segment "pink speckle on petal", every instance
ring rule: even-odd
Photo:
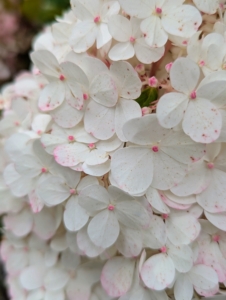
[[[211,162],[207,164],[207,166],[209,169],[213,169],[214,167],[214,163]]]
[[[41,170],[42,173],[46,173],[47,171],[47,170],[44,166]]]
[[[74,189],[70,189],[70,194],[72,195],[76,193],[76,190]]]
[[[220,238],[220,236],[216,234],[217,235],[213,235],[212,238],[212,240],[216,242],[219,242]]]
[[[62,82],[63,81],[65,80],[65,77],[62,73],[59,78]]]
[[[94,19],[94,21],[95,23],[99,23],[100,21],[100,16],[96,16]]]
[[[152,149],[153,152],[158,152],[159,151],[159,147],[157,146],[153,146]]]
[[[156,9],[156,13],[159,14],[163,13],[162,12],[162,9],[158,7]]]
[[[166,253],[167,251],[167,250],[166,246],[164,246],[160,248],[160,250],[162,253]]]
[[[75,140],[74,136],[70,135],[69,137],[68,135],[68,140],[70,141],[74,141]]]
[[[111,204],[108,206],[108,210],[113,211],[115,207],[115,206]]]
[[[191,92],[190,97],[192,100],[196,99],[197,95],[196,96],[196,91],[192,91],[194,92]]]

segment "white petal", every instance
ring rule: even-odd
[[[193,91],[194,91],[198,82],[200,75],[200,70],[198,66],[198,65],[188,58],[178,58],[173,64],[171,69],[170,72],[170,78],[172,86],[176,90],[185,94],[188,95]]]
[[[162,96],[159,101],[157,107],[157,112],[156,110],[158,120],[161,126],[165,128],[170,128],[174,127],[179,124],[183,117],[188,104],[188,97],[185,95],[180,93],[176,93],[172,92],[174,93],[167,93]]]
[[[77,189],[78,194],[80,194],[81,190],[86,187],[90,185],[99,184],[98,179],[94,177],[88,175],[88,176],[83,177],[80,181],[76,189]]]
[[[148,45],[147,44],[144,38],[138,38],[140,39],[136,39],[134,46],[136,56],[139,61],[146,64],[150,64],[159,60],[164,54],[164,47],[153,48]]]
[[[69,276],[66,271],[62,270],[58,268],[53,268],[49,270],[48,271],[45,275],[44,280],[44,284],[45,288],[49,291],[56,291],[61,289],[65,286],[69,279]]]
[[[180,275],[177,279],[174,287],[174,291],[175,299],[178,300],[191,300],[193,296],[193,286],[187,275],[181,274]]]
[[[159,249],[163,246],[165,245],[167,239],[167,235],[165,223],[164,223],[162,218],[157,216],[153,216],[151,220],[150,226],[146,229],[148,230],[143,231],[143,241],[144,245],[143,246],[148,248],[155,249]]]
[[[108,23],[109,31],[112,36],[116,41],[123,42],[127,42],[130,38],[132,35],[132,30],[130,22],[128,19],[120,15],[115,15],[110,18]]]
[[[72,196],[68,201],[66,205],[63,218],[64,218],[64,223],[66,228],[71,231],[77,231],[81,229],[87,223],[89,219],[89,216],[83,207],[80,206],[78,202],[78,197],[74,197]]]
[[[193,264],[193,253],[190,247],[185,245],[175,246],[170,243],[167,243],[168,249],[168,255],[170,256],[174,263],[176,269],[181,273],[185,273],[189,271],[192,268]]]
[[[209,0],[193,0],[196,6],[197,6],[199,10],[208,14],[214,14],[216,11],[219,5],[219,1],[217,0],[207,1]]]
[[[113,108],[109,108],[96,103],[97,102],[91,101],[87,107],[84,118],[84,124],[86,131],[95,137],[102,140],[106,140],[110,138],[114,135],[115,131],[114,118],[115,113],[115,109]]]
[[[128,148],[120,149],[115,152],[112,156],[111,163],[111,170],[113,179],[114,179],[119,187],[125,191],[131,194],[140,194],[144,193],[147,188],[148,188],[152,181],[153,171],[153,157],[152,153],[149,149],[145,148],[133,147]]]
[[[88,156],[90,151],[88,147],[86,145],[79,143],[76,142],[72,144],[68,144],[60,145],[54,149],[54,157],[57,163],[58,163],[63,166],[75,166],[81,162],[84,162]]]
[[[120,98],[116,106],[115,115],[115,127],[116,133],[120,140],[125,142],[127,140],[123,133],[123,131],[122,129],[124,124],[128,121],[134,118],[137,118],[142,116],[142,113],[140,107],[138,103],[134,101],[129,101],[122,98]]]
[[[33,265],[24,269],[20,275],[20,282],[23,288],[24,288],[27,290],[31,290],[36,289],[42,286],[43,282],[43,275],[45,274],[45,270],[43,266]]]
[[[150,186],[146,192],[146,196],[148,201],[151,205],[153,207],[160,212],[164,214],[168,214],[170,211],[166,204],[165,205],[161,198],[161,194],[155,189],[151,187]]]
[[[94,44],[96,37],[97,31],[97,27],[93,20],[85,20],[81,22],[77,24],[76,24],[72,31],[72,33],[70,39],[70,44],[73,50],[77,53],[85,52],[86,51]]]
[[[105,163],[108,159],[109,157],[107,153],[106,152],[106,151],[101,150],[97,149],[93,149],[89,154],[86,160],[85,161],[86,164],[90,166],[98,165],[101,164]]]
[[[205,215],[208,220],[215,226],[220,229],[224,231],[226,231],[226,214],[225,212],[221,213],[214,214],[207,212],[205,212]]]
[[[114,244],[118,237],[120,231],[119,224],[115,216],[114,212],[108,210],[104,210],[96,215],[90,222],[88,226],[88,234],[91,240],[95,245],[106,249],[107,248]]]
[[[99,165],[89,165],[85,163],[83,163],[82,168],[83,172],[92,176],[102,176],[110,171],[110,160],[107,160],[106,162]]]
[[[63,102],[65,98],[65,85],[61,82],[57,80],[56,80],[54,81],[53,81],[44,88],[41,93],[40,96],[38,104],[38,107],[43,111],[50,111],[60,106]]]
[[[129,0],[119,0],[119,2],[121,6],[125,11],[128,14],[132,16],[136,16],[138,18],[145,18],[149,16],[154,8],[154,1],[153,3],[148,0],[140,1],[136,1],[132,2]]]
[[[96,45],[97,49],[99,49],[105,45],[110,41],[112,37],[109,32],[108,27],[108,25],[103,22],[101,23],[100,24],[98,28],[96,40]]]
[[[133,274],[135,263],[136,262],[129,259],[121,257],[115,257],[109,260],[108,260],[103,269],[101,275],[101,283],[104,289],[107,293],[110,296],[114,298],[119,297],[127,293],[127,292],[131,286],[133,277]]]
[[[218,278],[216,272],[210,267],[203,265],[198,264],[200,265],[195,265],[189,273],[189,277],[195,288],[197,288],[196,287],[201,289],[210,290],[216,286],[217,284],[218,286]]]
[[[51,176],[42,182],[37,189],[37,194],[40,198],[43,201],[49,206],[57,205],[61,203],[67,199],[70,195],[70,191],[69,187],[65,186],[65,182],[62,178],[53,176]]]
[[[141,93],[141,90],[142,84],[138,76],[136,71],[134,69],[129,63],[124,61],[119,61],[121,62],[113,62],[110,68],[111,73],[114,75],[117,80],[118,87],[119,91],[119,95],[123,98],[128,99],[135,99],[139,97]]]
[[[156,290],[163,290],[167,287],[173,282],[175,275],[175,270],[174,265],[172,259],[164,254],[158,254],[151,257],[143,264],[140,275],[145,285],[149,288]]]
[[[42,165],[41,163],[35,156],[31,155],[21,155],[18,160],[15,164],[15,168],[18,173],[23,176],[27,176],[32,178],[37,176],[41,174]]]
[[[100,74],[94,78],[90,85],[90,96],[91,96],[93,100],[102,105],[108,107],[114,107],[117,102],[118,98],[118,94],[117,87],[115,81],[110,74],[106,73],[101,73],[103,74]]]
[[[141,30],[145,36],[145,40],[147,44],[151,47],[155,48],[157,47],[161,47],[165,45],[167,41],[168,37],[168,36],[164,29],[163,28],[162,23],[159,17],[153,15],[141,22]]]
[[[65,101],[60,107],[52,111],[51,110],[51,115],[56,123],[60,126],[64,128],[71,128],[78,124],[82,119],[84,114],[84,111],[82,110],[78,110],[73,108]]]
[[[104,209],[107,208],[110,203],[111,199],[106,189],[103,187],[99,185],[95,184],[96,185],[91,185],[86,187],[79,193],[79,197],[78,197],[80,205],[89,212],[93,213]]]
[[[210,143],[214,141],[219,137],[222,126],[222,117],[219,111],[210,101],[201,98],[197,98],[199,99],[193,101],[191,100],[188,105],[184,118],[182,125],[183,129],[186,134],[190,136],[190,138],[197,142],[206,143]]]
[[[110,59],[114,61],[125,60],[127,60],[133,57],[135,53],[133,45],[129,42],[122,42],[124,43],[119,43],[113,46],[109,52],[108,54]]]

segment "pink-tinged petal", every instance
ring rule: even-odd
[[[24,269],[20,275],[20,282],[23,288],[24,288],[27,290],[33,290],[39,288],[43,285],[43,277],[45,273],[45,269],[44,266],[36,265],[32,265]]]
[[[170,71],[170,78],[172,86],[174,89],[185,94],[189,96],[191,92],[195,90],[196,86],[197,86],[200,75],[200,69],[197,64],[188,58],[178,58],[173,64]]]
[[[119,297],[127,293],[131,286],[133,278],[133,274],[135,265],[135,261],[126,258],[120,257],[115,257],[109,260],[108,260],[103,269],[101,275],[101,282],[102,286],[108,295],[114,298]]]
[[[118,93],[117,86],[114,79],[109,73],[103,73],[101,74],[100,74],[94,78],[90,85],[90,95],[93,100],[102,105],[108,107],[114,107],[117,102],[118,98]]]
[[[115,108],[111,108],[103,106],[93,101],[91,101],[87,106],[84,118],[84,124],[86,131],[95,137],[102,140],[106,140],[110,138],[114,135],[115,131],[114,117],[115,115]]]
[[[90,149],[86,145],[79,143],[76,142],[72,144],[67,144],[61,145],[55,148],[54,153],[54,157],[57,163],[58,163],[63,166],[75,166],[81,162],[84,162],[88,156],[90,152]]]
[[[196,142],[207,143],[211,143],[216,140],[219,136],[221,131],[222,125],[222,117],[220,112],[210,101],[200,98],[196,100],[191,100],[185,113],[184,119],[182,124],[184,132],[192,138]]]
[[[145,192],[150,185],[152,181],[153,173],[153,155],[150,149],[137,147],[127,147],[129,148],[120,149],[115,152],[112,156],[111,163],[111,172],[113,179],[117,183],[118,187],[129,193],[133,195],[141,194]]]
[[[113,245],[117,239],[119,235],[120,229],[119,224],[113,211],[108,210],[104,210],[100,212],[90,221],[90,222],[88,226],[88,233],[89,237],[94,244],[99,247],[105,248],[105,249]]]
[[[140,275],[145,285],[149,288],[155,290],[163,290],[167,287],[170,286],[174,279],[175,275],[175,268],[173,262],[171,258],[165,254],[158,254],[151,257],[143,264]]]
[[[58,78],[60,74],[60,67],[58,62],[56,58],[50,51],[44,50],[37,50],[39,51],[32,52],[30,56],[32,61],[42,74],[45,75],[49,78],[50,77],[51,79]]]
[[[81,53],[87,51],[94,43],[95,42],[98,28],[96,24],[95,24],[93,20],[85,20],[81,22],[76,24],[75,25],[72,31],[72,33],[70,39],[70,44],[73,50],[77,53]]]
[[[65,98],[65,93],[66,93],[65,89],[65,85],[61,82],[58,80],[54,80],[56,81],[53,81],[44,88],[41,93],[40,96],[38,104],[38,107],[43,111],[50,111],[55,109],[60,106],[63,102]]]
[[[174,127],[179,124],[183,117],[188,104],[189,98],[185,95],[180,93],[176,93],[172,92],[174,93],[167,93],[162,96],[159,101],[157,107],[157,117],[160,124],[162,126],[165,128],[170,128]]]
[[[118,88],[119,92],[119,94],[122,98],[129,99],[135,99],[139,97],[141,93],[141,90],[142,84],[139,78],[137,73],[132,66],[132,65],[127,62],[123,61],[119,61],[121,62],[113,62],[110,68],[111,74],[114,74],[113,75],[117,81]]]
[[[35,190],[33,191],[28,195],[29,199],[29,203],[34,214],[35,213],[39,213],[42,209],[44,207],[44,203],[38,196]]]
[[[122,98],[120,98],[116,106],[115,115],[115,127],[116,133],[118,137],[121,141],[127,141],[122,129],[126,122],[132,119],[137,118],[142,116],[142,113],[139,104],[134,101],[129,101]]]
[[[197,201],[199,204],[201,206],[207,211],[211,213],[217,213],[226,212],[226,173],[218,169],[214,169],[210,171],[212,174],[210,183],[208,187],[201,193],[197,195]]]
[[[82,119],[84,114],[84,110],[78,110],[73,108],[65,101],[61,106],[54,110],[50,113],[52,116],[55,122],[60,126],[64,128],[71,128],[78,124]]]

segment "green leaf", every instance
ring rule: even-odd
[[[149,107],[153,101],[157,100],[158,96],[158,92],[157,88],[149,87],[142,91],[142,92],[139,98],[135,99],[135,101],[139,104],[141,108],[145,107]]]

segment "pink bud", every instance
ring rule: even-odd
[[[68,140],[70,141],[74,141],[75,140],[74,136],[70,135],[69,137],[68,135]]]
[[[156,13],[159,14],[163,13],[162,12],[162,9],[158,7],[156,9]]]
[[[153,87],[157,87],[158,85],[158,81],[156,77],[154,76],[150,78],[149,77],[148,82],[149,86]]]
[[[214,163],[211,162],[207,164],[207,166],[209,169],[213,169],[214,167]]]
[[[145,74],[145,66],[143,64],[139,64],[135,67],[135,71],[136,70],[138,74],[143,75]]]
[[[62,82],[63,81],[65,80],[65,77],[62,73],[59,78]]]
[[[151,109],[148,107],[144,107],[140,110],[142,110],[142,116],[143,116],[147,115],[151,113]]]
[[[100,21],[100,16],[96,16],[94,19],[94,21],[95,23],[99,23]]]
[[[168,73],[169,73],[173,64],[173,62],[169,62],[171,63],[166,64],[165,68]]]
[[[159,151],[159,147],[157,146],[153,146],[152,149],[153,152],[158,152]]]
[[[113,211],[115,207],[115,206],[111,204],[108,206],[108,210]]]
[[[192,91],[194,92],[191,92],[190,97],[192,100],[196,99],[197,95],[196,96],[196,91]]]

